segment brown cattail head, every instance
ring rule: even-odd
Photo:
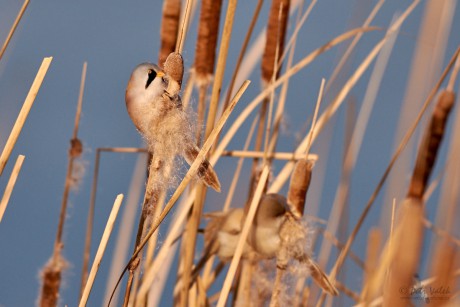
[[[180,53],[172,52],[167,58],[164,64],[164,70],[167,75],[171,78],[167,88],[167,92],[172,95],[177,95],[180,90],[182,82],[184,70],[183,59]]]
[[[273,76],[276,63],[279,65],[279,60],[284,50],[284,44],[286,33],[288,18],[289,14],[290,0],[273,0],[270,11],[267,31],[266,42],[264,53],[262,60],[262,80],[264,84],[269,83]],[[280,74],[278,69],[276,77]]]
[[[311,179],[312,169],[314,165],[313,162],[305,159],[302,159],[297,162],[294,170],[291,176],[291,180],[287,197],[287,202],[291,212],[295,218],[300,219],[303,215],[305,204],[306,196],[309,186]]]
[[[177,38],[178,34],[180,14],[181,8],[181,0],[165,0],[163,4],[163,15],[160,33],[161,39],[161,46],[160,48],[158,65],[162,68],[165,61],[169,54],[175,51]]]
[[[174,80],[180,84],[182,84],[184,69],[183,59],[180,53],[175,52],[171,52],[173,53],[169,54],[164,64],[164,71]]]
[[[200,20],[199,24],[196,51],[195,64],[194,64],[197,80],[200,83],[208,83],[212,76],[214,71],[216,49],[219,30],[219,24],[222,4],[222,0],[203,0],[201,6]]]
[[[67,268],[68,264],[66,260],[60,255],[59,251],[55,256],[53,256],[45,266],[41,273],[42,287],[39,299],[38,305],[41,307],[53,307],[58,305],[59,293],[62,277],[62,272]]]
[[[444,90],[439,97],[436,105],[429,125],[425,133],[424,138],[419,149],[414,171],[408,193],[408,197],[422,198],[425,191],[428,180],[433,168],[442,139],[444,135],[448,117],[455,101],[455,93],[450,91]]]

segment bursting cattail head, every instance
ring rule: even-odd
[[[198,83],[207,83],[211,79],[214,70],[216,49],[218,37],[220,16],[221,12],[222,0],[202,0],[201,9],[196,50],[195,64],[194,65]]]
[[[269,83],[273,77],[275,69],[275,65],[279,64],[279,60],[281,57],[284,50],[284,43],[286,34],[288,18],[289,14],[290,0],[273,0],[272,3],[269,15],[269,19],[267,28],[266,43],[262,61],[262,82],[265,84]],[[278,77],[279,73],[279,69],[278,69],[275,77]]]
[[[181,7],[181,0],[165,0],[163,4],[163,15],[160,33],[161,39],[161,45],[159,55],[159,59],[158,63],[161,69],[165,61],[169,54],[175,51],[178,34],[179,27],[179,23]]]
[[[178,95],[181,87],[183,77],[184,69],[183,59],[180,53],[172,52],[167,58],[164,64],[164,70],[166,74],[170,77],[170,81],[168,85],[167,92],[173,96]]]

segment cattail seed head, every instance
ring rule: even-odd
[[[182,82],[184,70],[183,59],[180,53],[172,52],[167,58],[164,64],[164,69],[167,75],[169,75],[171,79],[168,85],[167,92],[171,95],[177,95],[180,90]]]
[[[439,97],[431,118],[430,123],[425,133],[424,138],[419,149],[415,167],[407,197],[422,198],[426,188],[428,180],[433,168],[442,139],[444,135],[448,117],[455,101],[455,93],[448,91],[443,91]]]
[[[311,178],[312,169],[314,165],[312,161],[302,159],[297,162],[294,170],[291,176],[290,184],[288,193],[287,198],[287,202],[294,217],[298,219],[302,217],[304,211],[306,196],[309,186]]]
[[[289,14],[290,0],[273,0],[269,15],[269,19],[267,29],[266,43],[262,61],[262,80],[265,84],[271,81],[274,74],[274,69],[277,62],[279,66],[279,60],[284,50],[284,44],[286,33],[288,18]],[[280,74],[278,69],[276,77]]]
[[[200,20],[199,24],[196,51],[195,64],[194,64],[197,80],[199,82],[203,83],[209,82],[213,74],[215,62],[216,49],[218,37],[220,16],[222,4],[222,0],[203,0],[201,6]]]
[[[175,51],[178,33],[179,27],[179,23],[181,7],[181,0],[165,0],[163,4],[163,15],[160,33],[161,39],[161,46],[160,48],[158,65],[162,68],[165,61],[169,54]]]

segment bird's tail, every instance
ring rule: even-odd
[[[313,279],[317,284],[319,286],[325,291],[332,295],[336,296],[339,294],[337,289],[336,288],[331,282],[328,277],[320,267],[312,259],[308,258],[306,262],[310,271],[311,276]]]
[[[205,158],[199,167],[197,174],[200,179],[208,186],[219,192],[221,191],[221,186],[218,177],[213,168],[207,159]],[[187,147],[184,151],[184,158],[190,166],[194,161],[198,155],[199,151],[198,146],[192,145]]]
[[[294,256],[299,262],[305,264],[308,268],[310,270],[310,274],[314,281],[319,286],[325,291],[333,296],[337,296],[339,293],[335,286],[331,282],[328,277],[315,261],[310,258],[306,253],[302,253],[299,255]]]

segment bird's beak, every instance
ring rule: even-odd
[[[165,73],[161,71],[160,71],[158,72],[157,73],[157,77],[161,77],[165,76]]]

